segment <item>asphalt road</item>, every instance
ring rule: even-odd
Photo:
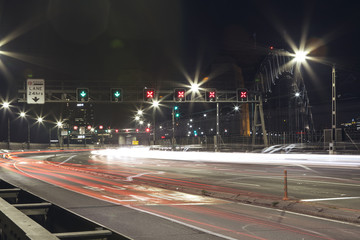
[[[1,176],[41,196],[54,203],[70,209],[111,229],[136,239],[288,239],[356,239],[360,233],[359,225],[346,223],[293,213],[285,211],[239,203],[208,197],[207,192],[214,191],[226,194],[249,195],[268,199],[275,202],[283,197],[283,174],[285,168],[288,172],[289,198],[309,201],[326,202],[331,205],[359,210],[359,169],[340,167],[333,167],[294,165],[274,165],[215,163],[162,160],[128,157],[93,155],[86,152],[71,152],[48,155],[41,153],[14,156],[9,159],[1,159]],[[186,188],[197,189],[203,195],[195,195],[175,190]]]

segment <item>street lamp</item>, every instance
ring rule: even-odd
[[[63,138],[61,133],[60,130],[61,129],[63,128],[63,122],[61,121],[57,121],[56,125],[57,127],[57,137],[59,141],[59,146],[62,150],[63,146]],[[60,138],[59,135],[59,131],[60,133]],[[91,127],[90,128],[91,130]]]
[[[160,104],[161,103],[157,100],[153,100],[152,104],[153,110],[153,143],[155,146],[156,136],[156,120],[155,116],[156,112],[156,109],[159,108]]]
[[[296,51],[294,56],[294,60],[298,63],[302,63],[306,61],[308,53],[307,51],[303,51],[299,50],[300,51]]]
[[[8,115],[7,122],[8,120],[7,126],[8,134],[7,139],[8,145],[8,149],[10,149],[10,118]],[[2,105],[2,107],[5,111],[10,110],[10,106],[11,106],[9,102],[3,102]]]
[[[26,117],[26,113],[24,112],[20,112],[19,116],[27,121],[27,141],[28,149],[30,149],[30,125],[29,121]]]
[[[336,113],[336,72],[335,65],[331,63],[332,67],[332,98],[331,119],[331,141],[329,144],[329,154],[334,154],[336,141]],[[308,60],[307,54],[310,52],[304,51],[296,51],[294,56],[294,60],[298,63],[302,63],[306,61],[307,58]],[[326,65],[330,65],[327,62]]]

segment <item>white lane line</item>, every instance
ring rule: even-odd
[[[305,169],[307,170],[318,174],[319,173],[315,170],[311,169],[311,168],[301,164],[295,164],[295,165]]]
[[[327,198],[311,199],[303,199],[299,201],[306,202],[322,201],[340,200],[356,199],[360,199],[360,197],[339,197],[335,198]]]
[[[288,182],[291,181],[296,181],[313,183],[322,184],[338,185],[351,186],[360,187],[360,184],[341,183],[333,182],[319,181],[302,179],[290,178],[288,174]],[[283,177],[279,177],[275,176],[276,177],[270,176],[262,176],[250,175],[240,174],[237,176],[252,178],[270,179],[272,179],[276,180],[283,179]]]
[[[126,180],[123,181],[133,181],[133,178],[138,177],[140,177],[144,175],[153,174],[162,174],[165,172],[160,171],[158,172],[150,172],[140,173],[136,175],[130,176],[127,177]]]
[[[218,233],[212,231],[199,227],[183,222],[170,217],[168,217],[149,211],[137,208],[136,206],[124,205],[127,207],[131,209],[150,214],[170,221],[173,222],[198,230],[212,235],[217,236],[224,239],[232,240],[236,240],[236,238],[234,238]]]
[[[250,186],[260,187],[260,185],[256,184],[250,184],[246,183],[236,182],[226,181],[229,183],[241,185],[245,185]]]
[[[71,156],[62,162],[57,165],[60,165],[67,162],[76,156],[78,155],[73,155]]]
[[[123,200],[110,197],[106,196],[107,195],[102,195],[102,197],[112,200],[120,202],[125,202],[136,201],[138,200],[131,199]]]

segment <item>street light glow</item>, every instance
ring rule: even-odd
[[[158,107],[159,105],[159,101],[155,100],[154,100],[152,104],[153,107]]]
[[[3,108],[7,109],[10,108],[10,103],[8,102],[3,102],[2,106],[3,104]]]
[[[294,60],[299,63],[302,63],[306,61],[308,52],[306,51],[302,51],[300,50],[295,52]]]
[[[191,86],[190,90],[193,92],[198,92],[199,90],[199,84],[195,83],[192,83]]]
[[[42,123],[44,119],[42,118],[44,117],[38,117],[37,120],[38,123]]]
[[[60,121],[58,121],[56,125],[57,125],[57,127],[61,128],[63,125],[64,124]]]
[[[20,112],[20,117],[24,118],[26,115],[26,113],[24,112]]]

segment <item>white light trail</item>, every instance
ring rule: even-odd
[[[192,161],[209,162],[232,163],[266,164],[284,164],[307,165],[343,166],[350,167],[360,167],[360,155],[338,155],[304,154],[275,154],[253,153],[236,153],[214,152],[194,152],[172,151],[162,151],[152,150],[148,147],[135,147],[133,148],[124,148],[93,151],[92,154],[106,156],[110,160],[115,161],[113,160],[119,161],[122,157],[133,158],[139,158],[164,159],[171,160]]]

